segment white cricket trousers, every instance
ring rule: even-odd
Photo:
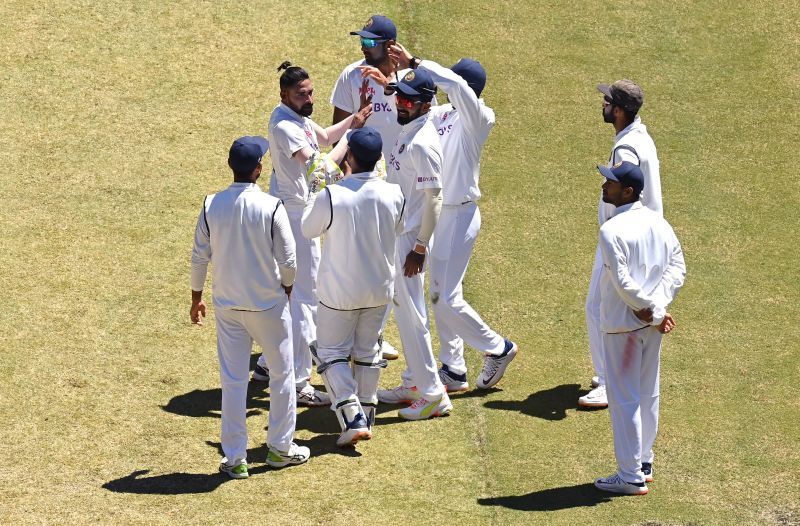
[[[410,278],[404,277],[403,266],[407,255],[416,245],[416,232],[404,233],[397,238],[395,292],[395,318],[402,345],[407,367],[402,374],[403,385],[408,387],[416,386],[419,393],[427,399],[434,399],[444,395],[445,389],[438,376],[438,366],[433,354],[424,289],[424,271]]]
[[[465,374],[467,370],[464,354],[464,343],[483,353],[499,355],[505,350],[505,340],[489,327],[464,298],[462,284],[481,226],[481,215],[476,203],[471,202],[460,205],[443,205],[435,231],[430,264],[430,291],[441,347],[439,358],[455,374]]]
[[[599,379],[599,385],[606,385],[606,369],[603,348],[603,334],[601,330],[600,313],[600,284],[603,266],[601,250],[598,243],[596,251],[585,308],[585,315],[588,333],[589,346],[592,363],[595,373]]]
[[[290,310],[287,302],[283,301],[273,308],[262,311],[248,311],[221,309],[215,311],[217,332],[218,352],[222,390],[221,441],[224,454],[229,460],[246,459],[247,447],[246,407],[249,378],[249,366],[253,340],[257,342],[269,368],[270,405],[268,421],[267,444],[283,451],[289,450],[296,424],[296,397],[294,381]]]
[[[295,381],[298,390],[309,384],[312,367],[312,359],[309,346],[316,338],[316,328],[317,300],[316,284],[320,259],[320,244],[319,237],[311,240],[304,237],[301,230],[302,211],[287,211],[287,213],[296,244],[296,277],[289,303],[291,312],[294,355]]]
[[[317,343],[318,356],[323,363],[328,363],[334,360],[346,360],[352,357],[355,361],[374,364],[380,359],[380,352],[377,345],[384,317],[389,305],[353,310],[341,310],[331,309],[320,303],[318,310]],[[334,406],[339,402],[356,397],[363,403],[377,403],[376,394],[380,369],[374,368],[373,374],[354,374],[358,367],[345,363],[338,363],[329,367],[325,373],[331,390],[330,394],[335,400]]]
[[[658,427],[659,407],[659,372],[662,335],[653,325],[636,331],[614,334],[603,333],[607,382],[607,393],[612,426],[615,453],[620,476],[627,482],[636,483],[646,481],[640,467],[642,462],[652,463],[654,458],[653,449]]]

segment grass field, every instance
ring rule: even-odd
[[[795,1],[459,2],[283,2],[8,0],[0,4],[0,224],[0,327],[0,442],[5,459],[0,468],[0,524],[445,524],[800,525],[800,356],[798,248],[800,194],[795,159],[800,141],[800,7]],[[339,428],[330,410],[301,410],[296,440],[313,450],[309,465],[277,471],[263,467],[268,394],[253,386],[249,415],[251,479],[231,482],[219,474],[219,383],[213,322],[201,328],[189,325],[189,257],[195,221],[204,195],[228,186],[227,150],[235,136],[266,133],[267,116],[278,100],[276,66],[287,57],[311,72],[318,96],[314,117],[322,125],[330,123],[329,91],[342,67],[360,57],[355,39],[346,35],[378,11],[397,21],[401,41],[415,53],[450,65],[465,54],[481,60],[490,75],[485,97],[499,118],[483,157],[483,229],[465,285],[468,298],[490,324],[519,343],[522,351],[497,390],[455,396],[452,417],[404,424],[388,406],[379,414],[375,439],[348,454],[332,446]],[[602,122],[597,84],[623,77],[639,81],[647,95],[641,115],[659,147],[665,211],[683,244],[688,266],[687,284],[672,309],[679,325],[663,350],[661,431],[656,446],[656,480],[645,498],[609,498],[591,488],[592,479],[614,471],[610,423],[606,411],[577,411],[576,403],[592,376],[582,311],[596,241],[597,163],[606,161],[614,130]],[[381,384],[396,385],[403,361],[388,368]],[[469,351],[471,382],[478,371],[481,357]]]

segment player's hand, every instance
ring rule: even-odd
[[[389,55],[392,61],[398,66],[398,70],[405,69],[410,66],[410,62],[413,57],[413,55],[408,51],[399,42],[389,46]]]
[[[659,332],[663,334],[667,334],[675,328],[676,323],[674,319],[670,313],[666,313],[664,318],[658,327]]]
[[[362,87],[368,85],[370,78],[385,88],[391,80],[384,75],[379,69],[373,66],[363,65],[361,66],[357,66],[357,68],[361,73],[361,77],[363,81]]]
[[[284,290],[287,296],[287,298],[290,298],[293,287],[293,285],[289,285],[289,286],[282,285],[282,287]]]
[[[358,112],[354,114],[351,126],[352,129],[357,129],[363,127],[369,117],[372,113],[373,107],[371,103],[371,97],[367,97],[367,105],[361,108]]]
[[[412,277],[422,271],[425,259],[425,254],[414,251],[416,250],[411,250],[407,255],[403,268],[405,277]]]
[[[645,308],[638,311],[634,311],[634,313],[638,319],[646,323],[651,323],[653,320],[653,316],[652,309],[649,308]]]
[[[190,310],[190,317],[192,324],[203,325],[203,319],[206,315],[206,304],[201,300],[198,302],[192,302]]]

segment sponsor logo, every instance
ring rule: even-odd
[[[402,144],[398,151],[398,155],[399,154],[403,153],[404,150],[406,145],[404,144]]]
[[[443,126],[437,129],[439,135],[442,136],[447,133],[451,131],[453,125],[451,124],[450,124],[446,126]]]
[[[438,182],[438,177],[431,177],[425,176],[423,177],[418,177],[416,181],[420,183],[425,182]]]
[[[385,102],[384,103],[378,102],[374,102],[373,105],[373,112],[392,112],[392,109],[390,104]]]

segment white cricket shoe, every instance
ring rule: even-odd
[[[616,473],[608,477],[595,479],[594,485],[600,490],[619,494],[630,495],[643,495],[648,493],[648,488],[646,483],[629,483],[622,480],[618,473]]]
[[[237,459],[230,461],[224,456],[219,467],[219,471],[226,474],[235,479],[240,479],[249,478],[247,462],[243,459]]]
[[[448,395],[445,391],[442,396],[436,399],[429,400],[424,397],[417,399],[411,406],[399,410],[397,415],[407,420],[422,420],[447,415],[452,411],[453,407]]]
[[[645,482],[648,483],[653,482],[654,480],[653,468],[652,463],[644,463],[644,461],[641,465],[642,467],[642,471],[645,477]]]
[[[377,393],[378,400],[383,403],[390,404],[412,403],[419,399],[420,395],[415,387],[409,388],[401,385],[394,388],[386,390],[378,390]]]
[[[269,450],[267,456],[266,463],[273,467],[284,467],[290,465],[297,465],[305,463],[310,458],[310,451],[308,447],[300,446],[295,443],[291,443],[289,450],[285,452],[271,446],[269,446]]]
[[[308,384],[306,386],[296,391],[296,398],[298,406],[316,407],[321,406],[328,406],[332,404],[329,396],[326,392],[317,390],[312,385]]]
[[[518,351],[518,346],[513,342],[506,339],[504,352],[498,356],[485,354],[483,368],[476,382],[479,389],[487,389],[492,387],[500,381],[510,363],[515,357]]]
[[[369,427],[369,424],[364,414],[359,412],[353,420],[352,422],[347,422],[345,416],[346,429],[341,433],[336,442],[338,447],[354,446],[359,440],[370,440],[372,437],[372,433]]]
[[[598,408],[604,408],[608,406],[606,387],[604,384],[591,390],[590,392],[583,396],[579,397],[578,404],[583,407]]]
[[[399,351],[392,345],[385,340],[381,339],[381,355],[383,359],[388,360],[395,360],[399,358]]]
[[[592,388],[595,388],[599,386],[600,385],[600,381],[599,376],[596,376],[596,375],[591,378],[591,382],[590,384]]]
[[[443,364],[441,368],[438,371],[438,376],[445,387],[448,393],[462,392],[468,390],[469,386],[466,374],[457,374],[451,371],[448,366]]]

